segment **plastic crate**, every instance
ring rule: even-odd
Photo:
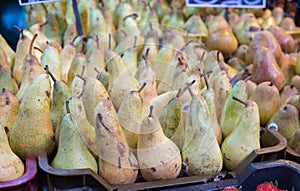
[[[245,169],[250,163],[254,162],[277,159],[283,158],[287,144],[286,139],[276,131],[270,130],[261,137],[262,146],[263,148],[255,150],[242,162],[235,172],[227,172],[226,170],[222,171],[223,179],[218,181],[213,181],[215,177],[214,175],[192,176],[189,177],[182,175],[175,179],[155,181],[146,181],[140,180],[133,184],[120,185],[114,186],[110,185],[100,176],[89,169],[58,170],[53,168],[49,165],[47,154],[39,155],[38,158],[38,163],[41,170],[40,182],[47,187],[47,189],[51,191],[55,189],[60,190],[70,190],[78,188],[90,190],[119,190],[117,191],[126,190],[146,190],[177,189],[192,186],[196,186],[204,190],[217,190],[225,187],[229,185],[235,185],[238,183],[234,176]]]
[[[36,157],[30,157],[26,159],[25,172],[22,177],[18,178],[19,179],[4,182],[0,182],[0,190],[11,191],[36,191],[39,189],[39,185],[34,180],[35,176],[36,178],[37,170],[37,161]]]

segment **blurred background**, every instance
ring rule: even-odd
[[[1,0],[0,3],[0,31],[1,35],[5,38],[11,47],[15,50],[17,42],[19,38],[19,31],[14,28],[13,25],[17,25],[22,28],[26,28],[25,21],[25,11],[24,6],[20,6],[18,0],[14,0],[6,1]]]

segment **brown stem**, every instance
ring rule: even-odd
[[[136,91],[139,93],[143,90],[147,83],[145,82],[144,82],[141,87],[141,88]]]
[[[83,76],[84,74],[85,69],[85,65],[83,65],[82,68],[81,74],[79,75]]]
[[[7,90],[4,88],[2,88],[2,92],[0,93],[3,93]]]
[[[48,21],[44,21],[46,22],[39,24],[40,29],[41,28],[47,24],[48,24]]]
[[[274,85],[273,82],[270,82],[269,86],[273,86]]]
[[[202,55],[200,60],[203,61],[205,55],[205,51],[203,51]]]
[[[93,69],[98,73],[101,73],[101,71],[100,71],[96,68]]]
[[[207,77],[205,68],[203,71],[203,75],[205,82],[207,90],[209,90],[210,89]]]
[[[108,127],[103,123],[103,115],[102,117],[101,113],[97,113],[97,119],[98,123],[100,123],[105,129],[106,130],[110,133],[112,133]]]
[[[43,53],[43,50],[42,50],[38,47],[35,46],[34,49],[39,51],[39,52]]]
[[[150,30],[153,31],[153,29],[152,22],[149,22]]]
[[[77,35],[72,39],[71,44],[74,45],[75,41],[78,37],[78,35]]]
[[[87,42],[88,38],[89,37],[85,36],[83,37],[82,38],[82,47],[80,52],[84,54],[86,49]]]
[[[192,40],[190,40],[184,44],[183,47],[182,47],[178,50],[182,51],[192,42],[194,41]]]
[[[136,48],[137,42],[137,36],[134,36],[134,43],[133,47]]]
[[[294,84],[291,84],[290,87],[292,90],[294,88]]]
[[[150,106],[150,110],[148,116],[149,118],[153,116],[153,107],[155,106],[151,105]]]
[[[41,3],[42,6],[46,13],[48,13],[48,11],[44,3]]]
[[[217,51],[217,61],[220,62],[220,51]]]
[[[130,14],[124,17],[123,20],[124,22],[127,18],[131,17],[135,20],[138,16],[138,14],[134,13],[132,14]]]
[[[180,88],[179,87],[176,97],[180,97],[182,94],[181,95],[182,89]]]
[[[50,76],[54,83],[58,82],[57,81],[53,74],[51,73],[48,67],[48,65],[46,65],[48,70],[48,72],[46,71]],[[45,66],[45,68],[46,68],[46,67]]]
[[[67,100],[66,103],[66,111],[69,115],[70,111],[69,104],[69,100]]]
[[[77,77],[84,81],[85,83],[86,79],[80,75],[76,75],[76,77]]]
[[[192,98],[196,98],[196,96],[194,92],[192,90],[190,85],[187,85],[187,88]]]
[[[249,104],[245,101],[238,98],[234,96],[233,95],[232,99],[239,102],[244,105],[245,105],[246,108],[248,105]]]
[[[108,45],[108,49],[111,50],[111,33],[109,33],[109,37],[108,41],[109,39]]]
[[[252,76],[251,75],[246,78],[243,80],[246,82],[252,79]]]
[[[48,73],[49,75],[49,68],[47,64],[44,68],[44,69],[47,75]]]

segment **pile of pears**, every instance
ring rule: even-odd
[[[300,132],[299,121],[300,99],[300,55],[298,51],[298,41],[289,33],[297,29],[293,20],[285,15],[280,7],[269,9],[229,9],[228,16],[222,8],[201,8],[185,7],[185,0],[149,0],[145,1],[129,0],[77,0],[78,14],[73,9],[73,1],[62,0],[57,2],[29,5],[25,7],[27,28],[13,27],[21,33],[15,50],[11,49],[5,39],[0,34],[0,114],[0,182],[19,178],[24,172],[23,162],[28,157],[45,153],[51,157],[51,166],[57,169],[81,169],[88,168],[97,173],[111,185],[128,184],[136,183],[139,174],[146,181],[170,179],[177,178],[183,170],[187,176],[214,175],[224,170],[234,171],[255,150],[260,149],[261,126],[267,130],[275,127],[287,140],[289,147],[300,153]]]

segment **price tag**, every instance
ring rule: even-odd
[[[59,0],[19,0],[19,5],[23,6],[26,5],[34,4],[45,3],[50,2],[61,1]]]
[[[265,8],[266,6],[266,0],[186,0],[186,6],[195,7],[215,7],[224,8],[228,7],[237,8]]]

